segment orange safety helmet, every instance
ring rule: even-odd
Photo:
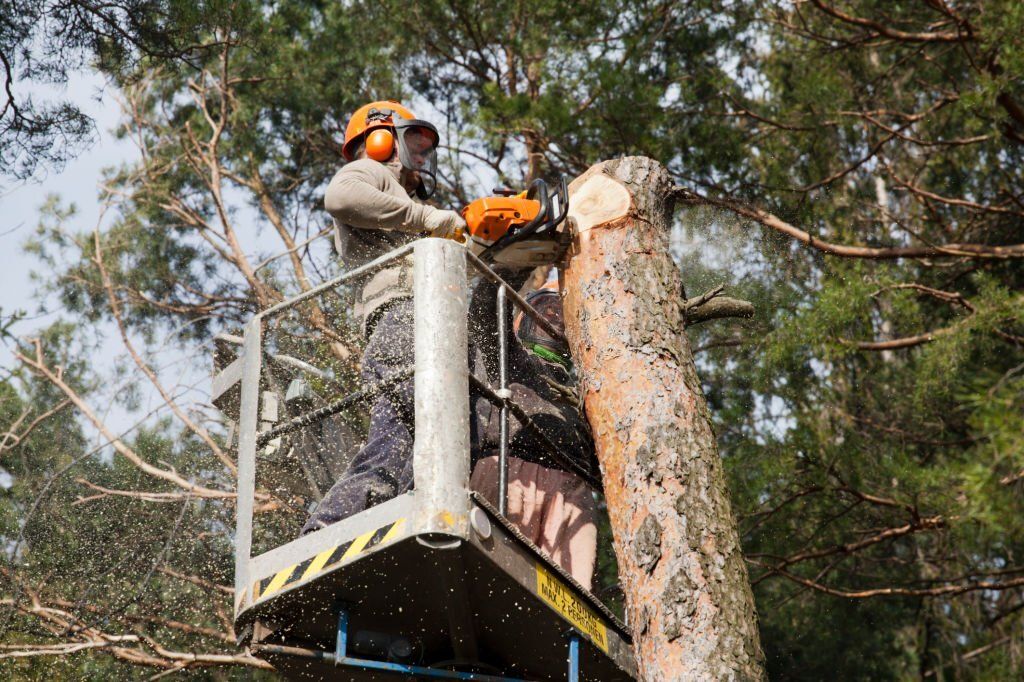
[[[414,114],[395,100],[373,101],[357,109],[350,118],[346,128],[345,138],[342,150],[343,157],[348,161],[353,161],[356,148],[364,136],[373,138],[374,145],[369,144],[371,140],[367,139],[367,156],[379,161],[387,161],[393,150],[394,137],[392,132],[394,125],[392,113],[409,120],[415,119]],[[375,158],[382,155],[384,140],[388,142],[387,155],[383,158]],[[371,135],[376,129],[388,135]]]
[[[416,119],[411,111],[394,100],[373,101],[361,107],[354,112],[347,125],[342,154],[347,161],[353,161],[360,142],[364,143],[367,157],[380,162],[388,162],[397,147],[402,166],[420,174],[421,182],[416,194],[425,199],[432,194],[436,183],[436,149],[439,143],[439,135],[436,128],[429,122]]]

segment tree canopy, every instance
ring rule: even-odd
[[[175,381],[181,357],[202,368],[216,332],[234,330],[254,312],[337,273],[321,192],[340,163],[340,141],[348,113],[372,98],[401,99],[442,130],[440,205],[457,207],[499,184],[580,172],[600,160],[628,154],[652,156],[672,173],[679,210],[672,241],[690,297],[720,284],[757,306],[753,320],[705,322],[688,330],[716,426],[758,609],[769,674],[774,679],[1007,679],[1020,669],[1024,580],[1024,319],[1024,6],[1012,0],[948,2],[655,0],[556,2],[244,2],[6,3],[0,21],[7,89],[0,133],[3,172],[25,177],[88,135],[88,123],[72,107],[40,108],[21,94],[29,81],[55,79],[86,64],[113,78],[136,159],[108,175],[99,200],[114,218],[109,229],[93,230],[57,199],[45,206],[27,252],[41,263],[43,291],[64,308],[60,322],[14,343],[21,357],[0,382],[0,463],[13,483],[0,497],[4,537],[0,668],[20,676],[36,676],[56,658],[69,678],[130,677],[130,667],[217,669],[242,678],[261,665],[237,651],[229,618],[233,468],[229,432],[188,386],[205,368]],[[344,307],[319,305],[301,311],[342,381],[350,381],[360,344]],[[257,505],[273,539],[293,533],[309,500],[263,487]],[[112,402],[138,421],[123,433],[109,424],[102,408]],[[92,361],[115,347],[125,360],[110,371]]]

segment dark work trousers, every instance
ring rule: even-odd
[[[410,377],[376,397],[370,409],[370,424],[367,442],[354,457],[345,474],[330,489],[303,528],[303,534],[317,530],[410,490],[413,484],[414,378]],[[379,318],[371,333],[362,361],[361,378],[364,386],[377,383],[414,364],[414,323],[413,300],[401,299],[390,304]]]
[[[354,457],[345,473],[326,494],[303,528],[303,534],[322,528],[411,490],[413,486],[413,446],[415,429],[414,412],[414,378],[410,377],[374,399],[370,411],[370,424],[367,442]],[[402,299],[389,304],[373,327],[363,356],[361,378],[364,386],[380,382],[414,364],[414,305],[412,299]],[[465,409],[470,411],[471,460],[476,461],[480,455],[479,438],[483,399],[472,391]],[[470,338],[470,368],[481,365],[481,360],[474,361],[476,342]],[[482,329],[474,330],[471,325],[470,336],[478,339]]]

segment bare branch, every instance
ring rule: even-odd
[[[837,555],[848,556],[866,548],[888,540],[920,532],[938,529],[946,527],[946,521],[941,517],[936,516],[923,519],[894,528],[888,528],[867,538],[860,541],[817,550],[802,552],[784,558],[774,565],[760,564],[769,570],[751,582],[754,586],[774,574],[791,565],[802,562]],[[767,556],[756,554],[747,554],[748,558],[752,559]]]
[[[730,317],[737,317],[748,318],[753,316],[755,311],[752,304],[743,300],[719,296],[724,289],[724,285],[719,285],[695,298],[684,300],[684,312],[687,325],[694,325],[705,321]]]
[[[26,409],[24,413],[20,416],[7,432],[3,434],[0,444],[0,454],[9,449],[18,445],[26,439],[36,427],[47,419],[71,404],[69,400],[64,400],[54,407],[38,416],[19,434],[14,432],[23,420],[31,413],[31,409]]]
[[[967,662],[992,650],[1008,643],[1012,640],[1012,635],[1006,635],[991,642],[961,655],[957,656],[958,662]],[[935,677],[939,671],[935,669],[931,669],[923,673],[924,678]]]
[[[755,310],[753,304],[748,301],[727,297],[717,297],[697,307],[686,311],[686,319],[687,325],[692,325],[715,319],[730,318],[750,318],[754,316]]]
[[[27,605],[8,599],[0,599],[0,605],[10,606],[26,616],[34,617],[42,628],[56,638],[71,638],[75,641],[58,644],[40,644],[36,642],[0,645],[0,659],[67,655],[86,650],[98,650],[130,663],[165,669],[187,667],[203,667],[227,665],[237,665],[272,670],[270,665],[247,654],[234,654],[179,652],[165,648],[144,634],[110,634],[87,624],[66,609],[75,605],[62,600],[48,606],[37,591],[25,587],[31,603]],[[166,619],[152,619],[153,624],[198,634],[213,636],[224,641],[225,634]],[[142,646],[156,652],[156,656],[146,652]],[[137,644],[139,647],[127,647],[126,644]],[[135,619],[140,623],[145,619]]]
[[[142,358],[136,350],[128,335],[121,313],[121,309],[108,272],[104,265],[102,253],[103,251],[98,228],[93,235],[95,254],[93,259],[99,271],[108,299],[112,315],[117,325],[123,343],[138,368],[145,374],[167,405],[189,430],[196,434],[211,450],[214,454],[233,474],[237,472],[237,467],[205,428],[191,419],[166,390],[156,374]]]
[[[845,345],[853,346],[859,350],[874,351],[881,351],[901,349],[913,347],[929,343],[952,332],[953,328],[944,328],[918,335],[883,341],[872,342],[854,341],[843,338],[838,338],[839,342]]]
[[[684,309],[688,311],[703,305],[714,298],[720,295],[724,289],[724,284],[717,286],[706,292],[696,297],[684,301]]]
[[[965,34],[959,31],[943,32],[909,32],[898,30],[889,25],[869,19],[855,16],[845,13],[826,4],[820,0],[810,0],[814,5],[823,12],[845,23],[870,29],[877,34],[898,41],[916,43],[961,43],[973,41],[973,37],[969,34]]]
[[[174,578],[188,582],[207,589],[220,592],[229,595],[234,595],[234,588],[214,583],[199,577],[180,573],[169,568],[165,567],[157,567],[159,572]]]
[[[190,482],[174,472],[154,466],[147,462],[119,438],[111,432],[107,426],[73,388],[64,381],[58,372],[54,372],[46,363],[43,357],[41,343],[38,339],[33,342],[35,347],[35,358],[30,358],[19,351],[15,351],[15,357],[28,367],[36,371],[64,393],[67,397],[115,449],[119,453],[148,475],[175,485],[197,497],[212,499],[233,499],[236,493],[209,488]]]
[[[957,257],[962,258],[1006,259],[1024,257],[1024,244],[998,245],[955,243],[934,246],[912,247],[870,247],[835,244],[819,239],[767,212],[734,200],[703,196],[683,187],[675,187],[674,194],[681,203],[693,206],[705,205],[718,207],[755,221],[762,225],[787,235],[826,254],[848,258],[876,259],[929,258]]]
[[[1003,582],[979,581],[962,585],[948,584],[933,588],[916,588],[890,587],[861,590],[845,590],[830,587],[794,574],[784,569],[777,569],[770,565],[757,560],[748,558],[749,563],[761,567],[811,589],[837,597],[861,599],[885,596],[935,597],[952,596],[978,591],[1000,591],[1024,586],[1024,577]]]

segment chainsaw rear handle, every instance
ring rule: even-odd
[[[531,200],[535,199],[540,202],[540,209],[534,219],[517,229],[514,234],[530,234],[547,221],[550,210],[550,199],[546,182],[542,179],[538,178],[531,183],[526,194],[526,198]],[[505,236],[515,236],[511,234]]]
[[[568,201],[567,184],[564,174],[559,179],[559,184],[557,197],[559,201],[560,213],[557,219],[554,220],[552,224],[552,228],[556,227],[564,221],[567,215],[568,209]]]
[[[518,235],[528,235],[556,228],[565,219],[568,209],[567,184],[564,175],[559,177],[559,183],[554,193],[549,193],[547,183],[541,179],[534,180],[527,193],[527,199],[533,199],[535,194],[539,191],[541,208],[536,218],[516,231],[512,241],[517,241],[522,238]],[[552,195],[558,199],[559,215],[555,217],[551,215],[551,201]]]

